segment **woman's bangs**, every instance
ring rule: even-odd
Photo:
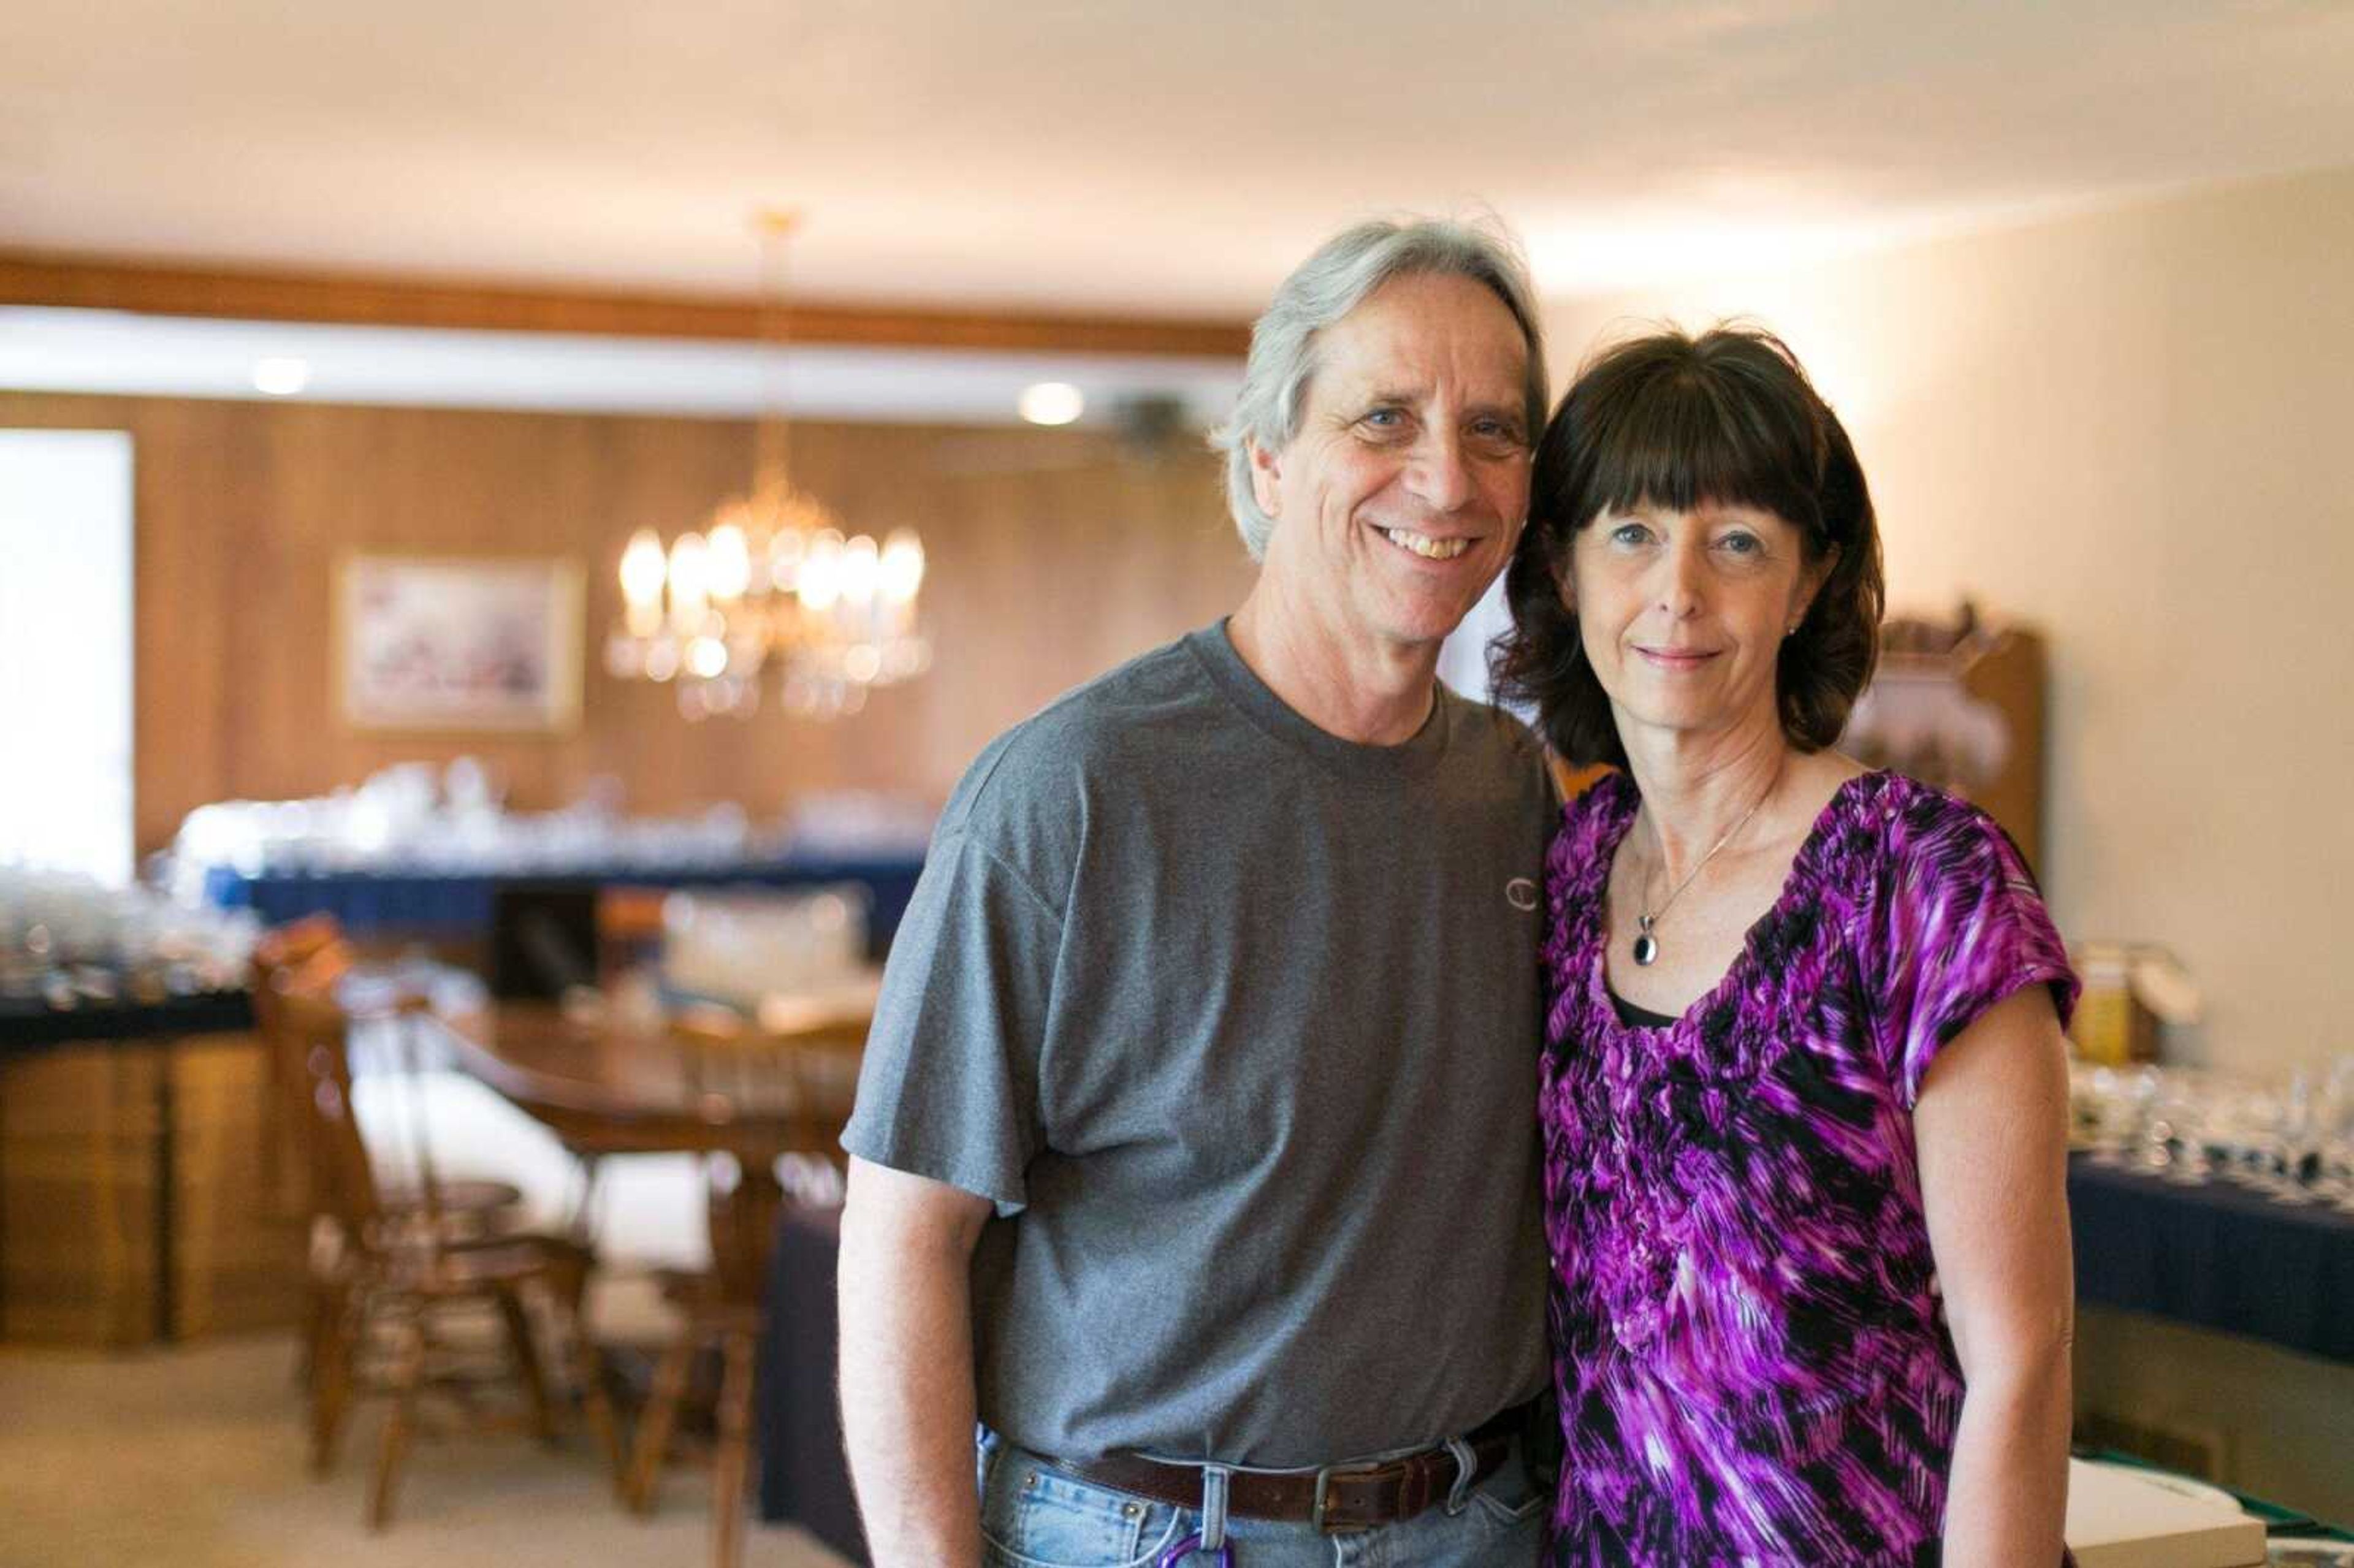
[[[1622,514],[1646,505],[1687,513],[1704,505],[1751,505],[1789,518],[1795,498],[1788,454],[1766,431],[1722,405],[1704,383],[1677,376],[1638,387],[1620,410],[1596,418],[1583,524],[1606,509]]]

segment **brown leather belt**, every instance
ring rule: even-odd
[[[1307,1521],[1327,1535],[1354,1532],[1411,1519],[1447,1498],[1458,1481],[1458,1459],[1442,1446],[1383,1463],[1279,1473],[1237,1469],[1230,1472],[1226,1506],[1231,1516],[1269,1521]],[[1082,1460],[1052,1459],[1052,1467],[1085,1481],[1184,1509],[1197,1509],[1203,1501],[1203,1467],[1195,1464],[1165,1462],[1130,1454],[1116,1454]],[[1514,1405],[1465,1436],[1474,1459],[1467,1487],[1488,1478],[1502,1464],[1523,1421],[1526,1407]]]

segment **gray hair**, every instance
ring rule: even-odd
[[[1344,230],[1325,242],[1284,281],[1254,326],[1244,377],[1229,418],[1209,436],[1211,447],[1225,454],[1228,509],[1253,559],[1262,558],[1275,523],[1258,505],[1253,488],[1251,450],[1278,450],[1296,435],[1317,361],[1318,334],[1348,315],[1382,285],[1404,275],[1461,276],[1489,287],[1511,313],[1526,341],[1525,428],[1532,443],[1544,423],[1550,390],[1532,291],[1516,240],[1499,224],[1478,226],[1447,219],[1369,220]]]

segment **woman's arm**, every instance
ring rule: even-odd
[[[2061,1563],[2072,1408],[2073,1262],[2065,1194],[2068,1094],[2063,1043],[2048,988],[2033,984],[1991,1007],[1940,1051],[1927,1071],[1915,1111],[1915,1134],[1928,1232],[1967,1389],[1950,1474],[1943,1561],[1946,1568],[2009,1568]]]

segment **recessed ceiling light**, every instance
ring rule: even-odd
[[[311,373],[307,361],[297,357],[268,356],[257,360],[253,366],[252,383],[258,390],[270,396],[290,396],[300,393],[308,384]]]
[[[1043,426],[1061,426],[1075,422],[1084,411],[1085,398],[1079,388],[1066,382],[1041,382],[1026,387],[1020,396],[1017,410],[1025,421]]]

